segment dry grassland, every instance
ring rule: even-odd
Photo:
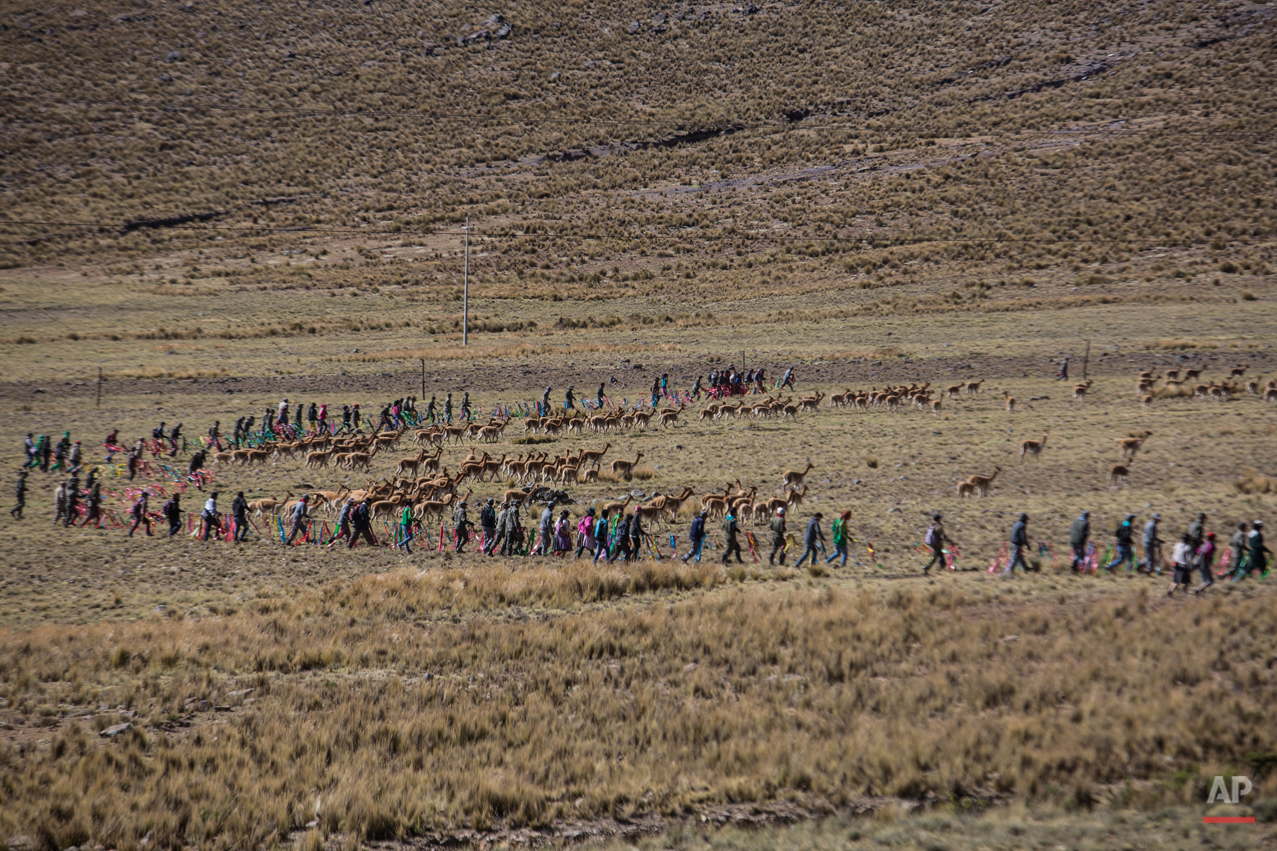
[[[637,402],[661,372],[680,390],[712,368],[796,365],[799,393],[983,380],[980,394],[944,398],[941,412],[821,409],[795,420],[699,420],[693,404],[678,427],[525,442],[517,419],[491,455],[610,448],[603,462],[644,452],[642,477],[569,486],[572,514],[631,493],[720,492],[729,481],[773,498],[784,470],[814,465],[792,532],[813,512],[852,512],[854,563],[803,570],[671,561],[668,534],[684,535],[689,513],[655,530],[666,558],[613,565],[370,549],[285,548],[259,535],[243,546],[52,527],[53,475],[33,473],[26,521],[0,524],[0,836],[14,847],[135,849],[550,844],[609,837],[656,848],[1256,847],[1273,842],[1275,599],[1268,580],[1216,585],[1204,599],[1165,599],[1165,578],[1071,575],[1042,558],[1039,573],[1004,582],[986,574],[1016,513],[1030,513],[1030,537],[1065,559],[1068,523],[1087,508],[1102,546],[1124,514],[1161,512],[1168,541],[1204,509],[1217,532],[1271,514],[1277,479],[1277,406],[1242,390],[1217,403],[1160,383],[1144,408],[1136,373],[1201,366],[1204,381],[1275,378],[1274,10],[1254,3],[895,4],[881,7],[560,5],[485,10],[459,5],[139,3],[12,10],[1,29],[0,470],[16,469],[24,434],[73,432],[94,458],[113,427],[127,440],[182,420],[190,437],[281,401],[379,404],[407,393],[469,393],[482,411],[538,398],[546,385]],[[221,495],[282,496],[390,477],[406,443],[358,475],[280,463],[215,470]],[[1250,775],[1259,826],[1211,830],[1199,821],[1217,773]],[[962,546],[961,570],[923,578],[917,543],[935,510]],[[461,232],[471,219],[470,346],[461,348]],[[1120,437],[1151,432],[1120,489],[1107,485]],[[1087,340],[1091,386],[1084,403],[1051,378],[1064,355],[1078,378]],[[958,500],[956,483],[999,467],[988,498]],[[1020,460],[1020,442],[1047,433],[1040,458]],[[511,486],[475,483],[471,505]],[[470,447],[443,450],[454,472]]]

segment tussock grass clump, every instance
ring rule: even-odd
[[[1239,492],[1247,494],[1265,494],[1277,491],[1277,478],[1260,474],[1255,468],[1247,467],[1242,476],[1235,481],[1234,485]]]

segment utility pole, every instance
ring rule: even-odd
[[[465,255],[463,279],[463,346],[468,345],[468,277],[469,255],[469,242],[470,224],[469,217],[467,217],[465,228]]]
[[[100,407],[103,378],[102,370],[100,366],[97,384],[97,397],[95,407]]]
[[[1083,370],[1083,381],[1087,380],[1088,369],[1089,365],[1089,357],[1090,341],[1089,338],[1086,342],[1086,346],[1084,358]]]

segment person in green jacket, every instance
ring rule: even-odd
[[[400,525],[400,546],[404,549],[407,554],[411,555],[410,543],[414,538],[413,530],[414,522],[411,505],[405,505],[402,515]]]
[[[774,566],[776,557],[779,552],[781,566],[785,565],[785,538],[786,528],[785,509],[783,506],[778,508],[775,515],[770,524],[773,548],[769,557],[769,564]]]
[[[846,566],[849,537],[847,529],[847,524],[850,518],[850,510],[843,512],[841,516],[834,520],[831,531],[831,537],[834,551],[826,560],[826,564],[841,556],[840,568]]]

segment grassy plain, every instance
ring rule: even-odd
[[[190,436],[289,399],[365,406],[419,391],[470,395],[484,411],[567,388],[637,401],[660,372],[681,389],[712,368],[796,365],[800,392],[984,379],[982,393],[945,401],[942,413],[828,410],[786,421],[688,421],[680,427],[516,445],[517,423],[493,455],[611,446],[606,460],[643,453],[651,478],[570,487],[573,511],[630,493],[720,490],[730,479],[771,498],[784,470],[815,464],[793,524],[850,509],[859,548],[847,568],[672,563],[665,528],[663,560],[611,565],[281,546],[259,537],[242,547],[51,526],[54,475],[33,474],[27,519],[0,526],[0,836],[13,847],[214,848],[563,843],[607,838],[654,847],[1254,847],[1273,842],[1275,599],[1268,580],[1216,585],[1204,599],[1165,599],[1166,578],[1038,573],[1003,581],[985,572],[1019,511],[1031,514],[1030,536],[1064,557],[1068,523],[1089,508],[1102,545],[1122,515],[1161,512],[1168,541],[1203,510],[1225,538],[1239,520],[1271,519],[1277,469],[1277,406],[1243,392],[1218,403],[1163,392],[1142,408],[1135,373],[1200,365],[1206,380],[1277,378],[1273,9],[1245,2],[851,6],[647,7],[579,2],[502,9],[511,33],[463,4],[250,5],[216,1],[17,10],[0,33],[4,132],[0,134],[0,469],[15,470],[24,434],[72,432],[94,456],[112,428],[127,440],[181,420]],[[216,471],[219,491],[278,496],[366,480],[283,463]],[[1201,825],[1211,778],[1234,771],[1254,778],[1255,828]],[[961,570],[922,578],[917,542],[937,509],[962,547]],[[1152,432],[1121,489],[1106,484],[1121,436]],[[472,221],[470,346],[460,347],[462,231]],[[1065,355],[1076,379],[1089,340],[1091,389],[1083,403],[1051,378]],[[959,501],[956,482],[1001,467],[988,498]],[[1019,442],[1050,432],[1040,459],[1020,461]],[[403,449],[375,460],[371,478],[388,477]],[[469,447],[448,447],[443,462],[454,469]],[[142,220],[208,214],[156,227]]]

